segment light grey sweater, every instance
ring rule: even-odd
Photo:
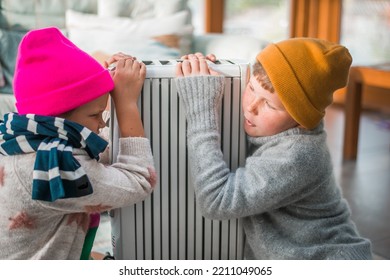
[[[330,155],[326,143],[326,135],[322,121],[318,127],[310,131],[298,128],[293,128],[273,136],[248,138],[249,146],[248,155],[244,166],[232,172],[224,161],[220,147],[219,118],[219,109],[223,93],[224,78],[212,76],[178,77],[176,83],[186,111],[188,126],[187,132],[191,171],[194,181],[197,202],[203,215],[212,219],[220,219],[241,218],[246,237],[245,259],[372,259],[371,245],[368,240],[360,237],[354,224],[350,219],[350,211],[348,205],[335,181]]]
[[[98,212],[130,205],[143,200],[152,192],[153,185],[156,181],[153,160],[149,140],[145,138],[130,137],[120,139],[117,162],[111,165],[101,163],[89,157],[85,150],[74,149],[73,153],[85,171],[93,187],[93,193],[83,197],[61,199],[51,202],[32,200],[32,176],[36,153],[11,156],[0,155],[0,259],[80,259],[81,252],[89,222],[89,213]]]

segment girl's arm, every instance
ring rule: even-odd
[[[111,93],[115,106],[121,137],[145,137],[143,126],[137,103],[146,75],[146,67],[143,63],[138,61],[133,57],[119,53],[113,56],[110,60],[105,63],[106,66],[116,61],[115,69],[111,71],[115,86],[114,90]]]

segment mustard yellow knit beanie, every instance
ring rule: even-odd
[[[269,45],[257,55],[257,59],[263,66],[271,82],[281,101],[290,115],[301,125],[309,130],[316,127],[325,114],[325,108],[332,103],[334,91],[345,86],[348,80],[349,69],[352,62],[352,58],[348,50],[343,46],[320,39],[308,38],[293,38]]]

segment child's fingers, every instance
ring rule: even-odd
[[[113,63],[118,61],[123,57],[119,54],[114,54],[114,55],[110,57],[105,61],[105,65],[107,65],[107,67]]]
[[[213,54],[209,54],[205,56],[203,53],[197,52],[194,54],[189,54],[182,56],[182,59],[191,59],[191,57],[196,57],[198,59],[204,59],[204,58],[213,62],[215,62],[217,60],[215,55]]]
[[[207,62],[205,58],[203,58],[199,60],[199,73],[202,75],[206,75],[210,74],[209,68]]]
[[[126,61],[126,59],[119,59],[116,64],[116,69],[120,69],[124,67],[125,67]]]
[[[182,56],[181,59],[186,60],[193,58],[197,58],[198,59],[206,57],[202,54],[203,53],[197,52],[193,54],[191,53],[192,54],[187,54]]]
[[[131,67],[133,72],[138,74],[140,78],[144,78],[146,75],[146,67],[144,63],[136,60],[132,61],[127,62],[131,65]]]
[[[118,53],[113,55],[112,58],[120,60],[118,59],[134,59],[134,60],[137,58],[131,55],[125,54],[120,52]]]
[[[121,53],[117,53],[113,55],[105,61],[104,60],[104,64],[105,68],[107,68],[112,64],[122,59],[131,59],[135,60],[137,58],[133,56]]]
[[[189,60],[191,68],[191,74],[195,75],[200,73],[200,64],[198,59],[193,59],[193,58]]]
[[[191,73],[191,64],[189,60],[184,60],[182,63],[182,71],[184,76],[189,76]]]
[[[211,60],[209,61],[215,62],[217,60],[215,55],[213,54],[208,54],[207,56],[206,54],[206,59]]]
[[[138,70],[140,67],[140,63],[142,63],[138,61],[133,59],[132,57],[130,58],[131,57],[127,57],[123,59],[121,60],[123,60],[125,65],[123,66],[128,70]]]
[[[130,65],[129,67],[133,69],[139,69],[140,67],[139,62],[135,60],[130,59],[126,59],[126,64]]]
[[[199,59],[202,59],[206,57],[202,54],[203,53],[198,52],[197,52],[193,55]]]
[[[132,62],[135,61],[131,58],[125,57],[127,58],[122,58],[117,61],[116,60],[115,66],[111,69],[110,69],[114,76],[115,76],[115,74],[119,72],[123,72],[124,70],[129,69],[128,67],[132,68]]]
[[[182,56],[183,61],[178,63],[176,67],[176,76],[178,77],[194,75],[207,75],[214,74],[212,75],[220,74],[210,69],[208,64],[207,61],[215,61],[216,59],[215,55],[211,54],[210,53],[207,57],[200,53],[197,53],[193,54],[189,54]]]
[[[142,61],[140,64],[140,74],[141,78],[145,79],[146,75],[146,66]]]
[[[177,77],[181,77],[185,76],[183,74],[182,67],[182,63],[180,62],[178,62],[176,66],[176,73],[175,73]]]

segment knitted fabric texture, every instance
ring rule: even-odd
[[[33,177],[33,181],[32,198],[37,200],[54,201],[61,198],[78,197],[87,195],[93,192],[90,182],[83,169],[73,155],[73,148],[81,148],[85,149],[90,157],[98,160],[98,156],[106,147],[108,143],[90,130],[76,123],[60,118],[41,116],[31,114],[25,115],[19,115],[15,113],[10,113],[5,115],[4,122],[0,124],[0,153],[4,155],[13,155],[37,152],[34,168]]]
[[[348,50],[343,46],[323,40],[311,38],[293,38],[269,45],[261,52],[257,55],[257,59],[263,66],[270,79],[273,86],[284,106],[289,113],[299,124],[308,129],[313,129],[325,115],[325,108],[332,103],[334,91],[345,86],[347,83],[350,66],[352,62],[352,58]]]
[[[244,165],[234,170],[230,169],[230,162],[226,162],[221,149],[221,133],[218,129],[222,111],[220,109],[221,97],[224,93],[223,89],[224,77],[216,76],[192,76],[175,79],[180,98],[183,102],[188,123],[188,143],[189,171],[192,176],[197,205],[201,214],[207,218],[222,220],[240,218],[245,234],[244,259],[372,259],[370,241],[360,237],[354,224],[351,220],[349,208],[334,177],[331,157],[327,145],[323,121],[315,128],[311,130],[295,127],[275,135],[263,137],[248,137],[248,153]]]
[[[218,118],[218,114],[221,105],[222,95],[216,93],[222,92],[224,88],[224,76],[195,76],[188,80],[186,77],[180,77],[175,79],[179,92],[181,95],[185,92],[189,92],[185,98],[182,98],[184,106],[186,110],[187,120],[190,125],[187,131],[189,135],[195,130],[203,129],[206,127],[219,129],[217,120]],[[202,88],[202,90],[207,91],[208,95],[205,97],[205,103],[199,103],[197,99],[201,98],[198,91],[193,91],[190,89],[204,86],[204,80],[206,80],[209,87],[208,89]],[[194,123],[195,118],[201,118],[200,123]],[[215,109],[209,112],[208,108],[210,105]]]
[[[48,116],[57,116],[78,107],[95,99],[111,91],[114,87],[113,81],[107,69],[103,68],[95,59],[80,49],[64,36],[59,29],[52,27],[29,31],[23,38],[19,46],[17,56],[13,83],[17,109],[19,114],[34,114]]]

